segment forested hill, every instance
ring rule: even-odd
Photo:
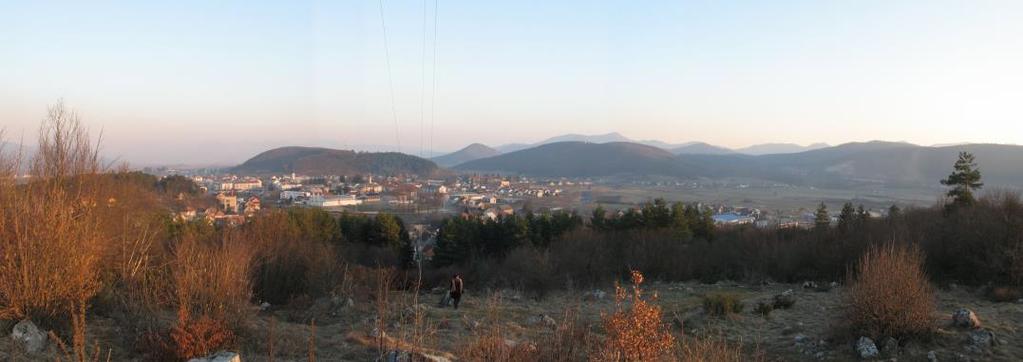
[[[235,167],[232,171],[240,173],[289,173],[293,172],[308,175],[330,175],[375,174],[388,175],[409,174],[427,177],[443,172],[434,162],[414,156],[395,152],[375,153],[312,147],[282,147],[263,152]]]

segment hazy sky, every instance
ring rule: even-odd
[[[434,150],[452,150],[477,141],[492,145],[534,141],[564,133],[594,134],[618,131],[631,138],[681,142],[698,140],[733,147],[765,142],[832,143],[878,139],[908,141],[923,144],[967,142],[1023,143],[1023,1],[469,1],[439,0],[436,45],[436,102],[431,102],[435,1],[427,1],[425,58],[423,1],[383,0],[401,151],[417,154],[430,146],[431,105],[435,105]],[[60,98],[80,112],[95,133],[102,129],[108,155],[133,162],[234,162],[275,145],[372,146],[397,148],[379,3],[367,0],[309,2],[207,1],[17,1],[0,1],[0,124],[11,138],[32,138],[47,105]]]

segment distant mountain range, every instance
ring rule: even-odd
[[[670,143],[656,140],[646,140],[638,141],[630,139],[616,132],[606,134],[592,135],[570,134],[554,137],[533,144],[517,143],[498,146],[495,149],[502,153],[508,153],[542,145],[561,142],[577,142],[604,143],[621,142],[642,144],[667,150],[675,154],[732,154],[736,153],[754,155],[785,153],[793,153],[828,147],[825,143],[818,143],[807,146],[802,146],[790,143],[771,143],[756,145],[734,150],[724,147],[701,142]]]
[[[667,150],[676,155],[691,154],[709,154],[714,155],[731,154],[735,154],[736,152],[730,149],[701,142],[692,142],[684,145],[672,147]]]
[[[332,175],[377,174],[388,175],[407,174],[428,177],[444,172],[434,162],[414,156],[395,152],[375,153],[312,147],[282,147],[269,150],[259,154],[232,169],[233,172],[255,174],[279,174],[292,172],[309,175]]]
[[[531,148],[468,162],[455,167],[456,170],[475,171],[502,172],[540,176],[560,176],[573,177],[608,176],[630,174],[636,175],[669,173],[673,176],[681,176],[677,171],[675,155],[660,148],[627,142],[594,143],[570,141],[545,144]]]
[[[1021,187],[1023,180],[1023,146],[987,144],[975,144],[941,147],[927,147],[904,143],[874,141],[861,143],[851,143],[796,153],[771,154],[758,156],[735,153],[710,153],[676,154],[659,148],[635,143],[616,142],[610,143],[560,142],[468,162],[455,167],[456,170],[469,171],[500,172],[538,176],[597,177],[620,175],[655,175],[679,177],[740,177],[779,181],[794,184],[819,185],[847,185],[859,183],[879,183],[896,185],[919,186],[936,185],[938,180],[948,175],[959,151],[970,151],[976,156],[985,180],[989,186]]]
[[[830,147],[827,143],[816,143],[806,146],[802,146],[790,143],[765,143],[767,144],[762,144],[750,146],[744,148],[736,149],[735,152],[743,154],[754,155],[778,154],[795,153]]]
[[[985,183],[990,187],[1023,188],[1023,146],[991,144],[965,144],[939,147],[914,145],[909,143],[876,141],[844,144],[832,147],[816,144],[804,147],[790,144],[767,144],[734,150],[698,142],[675,145],[658,142],[660,147],[634,142],[614,141],[625,137],[613,133],[599,136],[567,135],[546,140],[519,150],[506,152],[480,144],[473,144],[459,151],[429,160],[401,153],[373,153],[309,147],[281,147],[264,152],[235,167],[233,171],[241,173],[299,173],[313,175],[359,174],[407,174],[434,176],[449,173],[438,165],[462,172],[498,172],[510,174],[553,177],[662,176],[685,178],[716,178],[735,177],[777,181],[791,184],[823,186],[846,186],[858,184],[875,184],[915,186],[936,186],[939,180],[949,174],[960,150],[976,155]]]
[[[478,143],[474,143],[460,150],[450,154],[432,158],[431,160],[437,164],[444,167],[451,167],[460,164],[478,159],[495,156],[501,154],[500,151]]]

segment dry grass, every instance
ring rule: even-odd
[[[252,249],[241,240],[229,237],[219,241],[203,241],[193,236],[185,235],[179,241],[174,251],[174,257],[172,266],[175,292],[180,307],[188,309],[189,315],[208,316],[214,319],[227,321],[234,325],[238,324],[250,315],[249,301],[251,297],[251,289],[249,279],[251,274],[253,253]]]
[[[489,298],[484,306],[484,319],[477,328],[473,328],[472,333],[463,341],[458,349],[461,358],[468,361],[495,361],[499,362],[524,361],[533,359],[532,352],[527,343],[518,343],[507,338],[505,329],[501,319],[499,310],[502,303],[500,294],[495,294]]]
[[[543,335],[538,344],[538,359],[543,361],[558,362],[565,362],[586,360],[591,348],[596,342],[587,325],[584,324],[580,318],[578,307],[571,307],[566,309],[557,329],[549,335]]]
[[[710,315],[721,316],[728,316],[741,313],[744,308],[744,305],[739,295],[734,293],[712,293],[703,297],[702,301],[702,305],[705,312]]]
[[[759,354],[751,356],[745,354],[740,344],[733,344],[726,341],[722,338],[714,337],[709,337],[705,338],[681,338],[675,349],[675,357],[677,361],[692,362],[729,362],[748,361],[753,360],[757,361],[764,360],[763,356]]]
[[[991,301],[1000,303],[1015,302],[1023,298],[1023,290],[1017,287],[1001,286],[990,287],[987,292],[987,296]]]
[[[851,331],[874,338],[891,336],[897,338],[927,335],[934,331],[935,325],[933,318],[936,306],[934,290],[923,270],[924,257],[920,250],[914,246],[899,245],[894,243],[888,243],[884,245],[870,248],[860,259],[849,283],[848,304],[848,312],[845,317]]]

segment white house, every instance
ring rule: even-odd
[[[323,207],[330,207],[353,206],[362,204],[362,200],[350,195],[334,196],[330,196],[314,195],[307,200],[306,204],[310,206]]]

